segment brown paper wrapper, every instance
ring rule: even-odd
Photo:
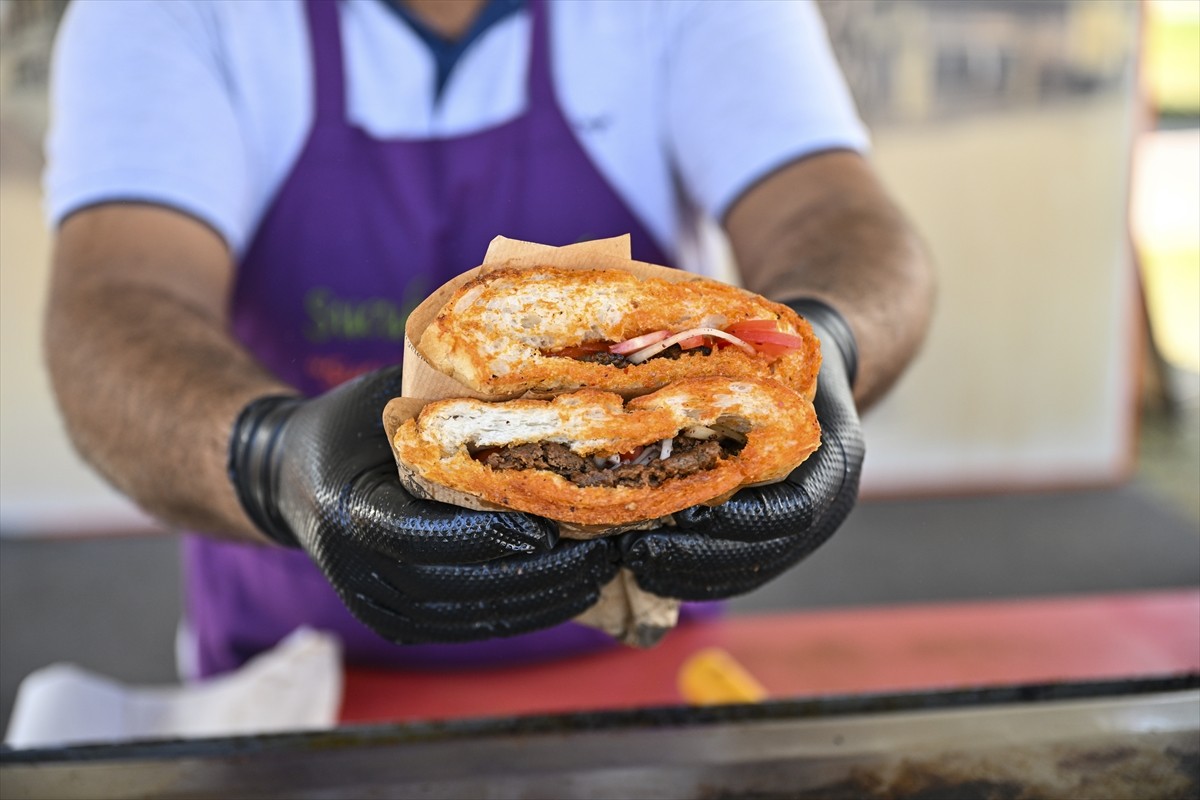
[[[465,282],[497,267],[524,267],[549,266],[582,269],[614,268],[627,270],[641,277],[652,277],[677,282],[696,279],[691,274],[631,259],[629,235],[556,247],[498,237],[493,239],[481,265],[462,274],[439,288],[411,312],[405,327],[402,397],[391,400],[384,412],[384,424],[390,443],[401,423],[415,416],[425,404],[434,400],[461,397],[491,400],[432,367],[415,344],[453,293]],[[623,569],[602,591],[599,601],[575,620],[599,629],[630,646],[647,647],[656,643],[677,621],[680,602],[642,591],[630,571]],[[598,529],[560,524],[560,534],[568,538],[591,538],[601,533],[609,535],[620,530],[647,529],[670,523],[670,519],[654,520],[621,529]],[[422,492],[431,499],[479,509],[496,509],[493,505],[452,492],[439,496],[436,489]]]

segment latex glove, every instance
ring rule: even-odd
[[[809,321],[822,342],[822,362],[814,404],[822,432],[820,448],[781,483],[743,489],[720,506],[695,506],[675,514],[677,526],[622,536],[622,559],[642,588],[660,596],[688,600],[709,600],[735,596],[755,589],[800,562],[833,534],[856,503],[864,447],[861,428],[851,389],[857,364],[857,350],[850,328],[838,312],[817,300],[801,300],[788,304]]]
[[[240,413],[231,438],[229,472],[246,512],[266,534],[282,544],[305,549],[352,613],[381,636],[398,643],[469,641],[528,632],[566,621],[597,602],[600,587],[617,572],[614,543],[604,540],[559,542],[552,523],[526,514],[471,510],[416,498],[402,488],[381,418],[385,404],[400,393],[400,367],[389,368],[365,375],[315,398],[267,397],[252,402]]]

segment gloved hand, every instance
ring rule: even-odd
[[[677,526],[621,536],[622,560],[642,588],[660,596],[688,600],[710,600],[730,597],[754,590],[802,560],[833,534],[856,503],[864,447],[860,424],[851,389],[857,366],[857,350],[850,328],[838,312],[817,300],[800,300],[788,304],[810,322],[822,342],[823,359],[814,404],[821,427],[821,447],[781,483],[744,489],[719,506],[696,506],[675,514]]]
[[[385,404],[400,393],[400,367],[392,367],[365,375],[315,398],[265,397],[250,403],[240,414],[231,436],[229,473],[245,510],[262,531],[283,545],[304,548],[352,613],[381,636],[399,643],[470,641],[527,632],[567,621],[596,602],[600,587],[616,573],[614,543],[605,540],[559,542],[551,522],[525,514],[470,510],[414,497],[402,488],[381,418]]]

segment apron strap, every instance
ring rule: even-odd
[[[338,4],[339,0],[306,0],[305,6],[313,72],[314,116],[317,121],[334,120],[341,121],[345,119],[345,84]]]
[[[549,28],[549,10],[544,0],[529,0],[532,26],[528,83],[529,101],[530,108],[539,107],[557,107],[552,77]]]

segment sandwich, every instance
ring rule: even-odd
[[[819,343],[809,324],[789,308],[737,287],[700,277],[640,277],[624,269],[574,269],[544,266],[527,268],[501,267],[486,271],[457,288],[419,337],[417,352],[433,368],[455,379],[484,399],[506,399],[524,395],[549,396],[582,388],[601,389],[627,398],[649,393],[684,378],[717,376],[741,380],[772,379],[811,400],[820,363]]]
[[[557,521],[564,535],[580,538],[669,524],[672,514],[697,504],[719,504],[742,487],[781,480],[819,447],[819,427],[811,401],[775,379],[756,377],[685,377],[653,392],[629,399],[609,390],[586,388],[548,398],[523,398],[497,402],[455,397],[431,402],[390,432],[402,483],[417,496],[474,508],[497,508],[527,512]]]

